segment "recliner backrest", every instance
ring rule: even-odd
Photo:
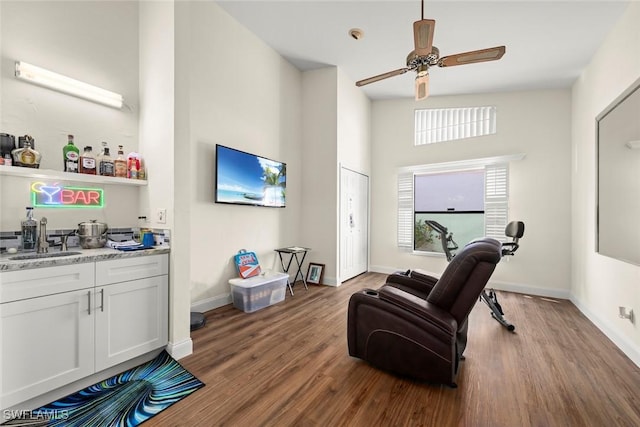
[[[448,265],[446,269],[429,294],[427,301],[451,313],[460,325],[468,315],[501,258],[501,243],[495,239],[485,238],[473,242],[464,247]]]

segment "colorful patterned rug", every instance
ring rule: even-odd
[[[186,370],[164,350],[160,355],[153,360],[32,411],[25,411],[17,418],[13,419],[2,425],[77,427],[104,427],[108,426],[129,427],[137,426],[205,385]]]

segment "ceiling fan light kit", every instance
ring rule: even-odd
[[[500,46],[440,57],[439,49],[433,45],[433,41],[435,25],[435,20],[424,19],[424,0],[422,0],[422,19],[413,23],[414,39],[414,50],[408,54],[405,67],[355,82],[357,87],[362,86],[412,71],[416,71],[415,87],[416,91],[415,100],[425,100],[429,94],[429,68],[433,66],[446,67],[498,60],[506,53],[506,46]]]

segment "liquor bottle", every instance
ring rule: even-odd
[[[78,173],[79,152],[79,148],[74,145],[74,135],[68,135],[68,144],[63,147],[64,171],[67,172]]]
[[[109,149],[108,147],[104,147],[104,154],[100,160],[100,164],[99,168],[100,172],[100,175],[107,176],[114,176],[114,163],[110,156]]]
[[[22,244],[23,251],[32,251],[36,249],[37,229],[38,223],[33,217],[33,207],[27,207],[27,217],[21,222]]]
[[[127,177],[127,162],[124,156],[123,147],[122,145],[119,145],[118,148],[117,158],[114,160],[114,164],[115,176],[125,178]]]
[[[146,168],[144,163],[144,159],[140,156],[139,157],[139,166],[138,175],[137,179],[144,180],[146,180]]]
[[[80,157],[79,172],[85,174],[90,174],[97,175],[96,161],[95,157],[92,152],[92,146],[85,146],[83,154]]]
[[[31,148],[31,141],[26,139],[25,146],[21,148],[17,148],[12,151],[13,160],[13,164],[17,166],[27,167],[34,168],[39,168],[41,158],[41,154],[37,151]],[[6,165],[6,158],[5,163]]]
[[[103,141],[101,144],[101,149],[96,155],[96,164],[98,172],[99,175],[100,173],[100,163],[104,155],[105,149],[107,146],[107,142]]]

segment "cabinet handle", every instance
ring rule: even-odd
[[[91,315],[91,291],[89,291],[87,292],[88,300],[88,315]]]
[[[101,308],[100,306],[101,312],[104,312],[104,289],[101,289]]]

